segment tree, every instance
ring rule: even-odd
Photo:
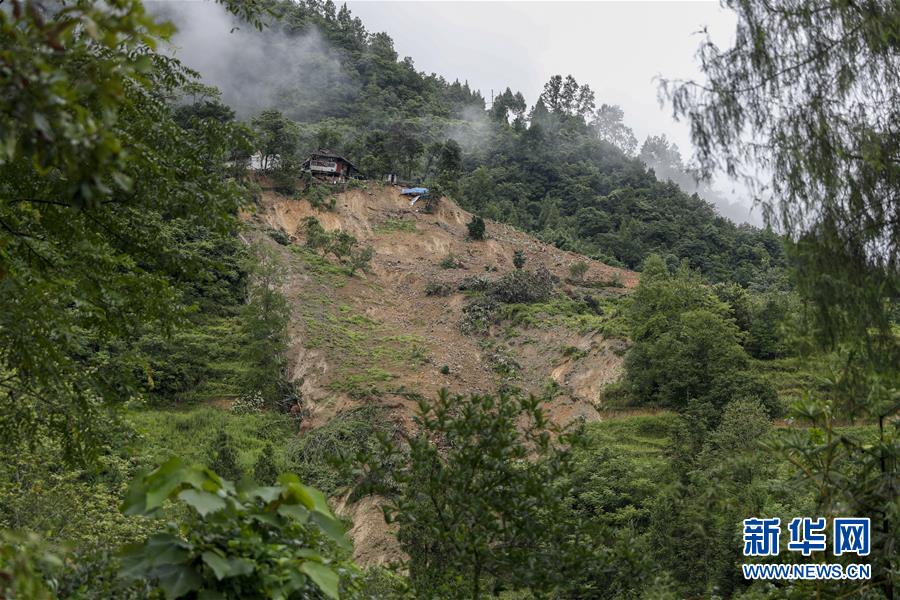
[[[388,128],[384,142],[384,151],[391,164],[391,172],[404,172],[407,178],[411,177],[413,169],[424,149],[417,126],[410,122],[395,122]]]
[[[348,271],[351,276],[354,275],[357,270],[361,270],[364,272],[368,272],[369,264],[373,256],[374,252],[373,248],[370,245],[362,248],[355,248],[351,250],[348,262]]]
[[[339,230],[330,234],[330,240],[327,251],[335,256],[338,261],[343,262],[345,257],[350,256],[357,244],[357,238],[344,231]]]
[[[279,111],[273,109],[264,111],[254,118],[251,122],[257,134],[258,140],[258,149],[261,160],[261,168],[266,171],[273,170],[280,170],[288,164],[288,160],[296,151],[298,134],[296,125]]]
[[[571,117],[577,117],[583,119],[595,109],[595,94],[588,85],[579,85],[572,75],[567,75],[564,81],[561,75],[554,75],[545,85],[542,93],[539,98],[540,104],[556,114]]]
[[[677,145],[669,141],[666,134],[656,136],[648,136],[642,145],[638,158],[655,171],[658,178],[662,181],[671,180],[677,183],[690,183],[686,178],[685,168],[682,157]]]
[[[273,251],[262,245],[254,247],[254,257],[250,267],[247,300],[241,312],[241,328],[244,345],[241,353],[246,370],[243,378],[242,387],[245,395],[260,394],[267,405],[288,408],[283,404],[293,399],[286,381],[286,354],[288,346],[287,326],[290,318],[291,309],[279,288],[284,276],[284,268]]]
[[[513,121],[519,123],[523,120],[525,111],[527,107],[524,97],[520,92],[513,93],[508,86],[505,91],[495,97],[490,111],[491,115],[494,119],[503,123],[508,123],[511,114],[513,118]]]
[[[485,223],[482,217],[475,215],[467,225],[469,238],[473,240],[483,240],[485,233]]]
[[[264,447],[253,467],[253,478],[258,483],[266,486],[275,484],[278,476],[278,469],[275,463],[274,448],[271,443],[267,443]]]
[[[456,196],[459,186],[459,178],[463,167],[462,162],[462,151],[458,143],[452,139],[448,139],[445,143],[440,146],[436,168],[438,172],[437,182],[439,187],[448,192],[451,196]]]
[[[629,315],[634,343],[625,360],[626,382],[636,399],[684,410],[695,400],[718,408],[739,397],[753,397],[765,404],[770,413],[778,412],[776,397],[770,387],[745,372],[749,365],[747,356],[741,345],[742,335],[729,313],[729,307],[720,301],[709,287],[684,264],[672,275],[661,258],[653,254],[645,263],[640,283],[634,293]]]
[[[678,583],[679,597],[704,597],[717,594],[730,598],[747,585],[736,565],[745,561],[735,534],[736,525],[749,514],[763,515],[784,509],[781,498],[774,498],[769,487],[775,473],[775,465],[757,460],[772,428],[766,409],[753,399],[740,399],[726,404],[716,425],[705,418],[702,410],[682,415],[674,429],[671,447],[673,480],[665,485],[654,499],[650,517],[649,536],[658,567],[670,570]]]
[[[235,120],[235,113],[230,107],[222,103],[221,94],[217,89],[199,84],[189,84],[185,86],[184,95],[191,95],[193,99],[191,103],[184,103],[177,106],[173,112],[173,119],[182,127],[186,129],[193,127],[195,120],[200,121],[207,119],[212,119],[222,124],[229,123]]]
[[[302,484],[294,474],[283,474],[275,485],[260,487],[253,485],[236,486],[213,471],[200,466],[187,466],[175,457],[151,472],[140,474],[131,482],[122,510],[129,515],[157,515],[166,500],[181,503],[186,509],[186,518],[139,543],[126,546],[123,551],[121,577],[144,580],[170,598],[213,596],[223,598],[340,598],[342,589],[354,590],[359,573],[349,556],[351,544],[340,521],[333,515],[323,494],[316,489]]]
[[[461,396],[442,390],[434,402],[420,401],[413,434],[404,437],[401,444],[383,437],[381,450],[374,456],[359,456],[366,478],[359,491],[395,489],[385,515],[398,524],[397,536],[409,560],[410,577],[418,596],[482,598],[482,590],[489,576],[499,585],[506,584],[516,589],[529,588],[540,594],[566,587],[565,564],[577,564],[578,544],[572,543],[580,533],[578,522],[564,522],[564,490],[554,489],[552,484],[571,468],[568,447],[579,438],[550,425],[538,399],[501,394]]]
[[[734,46],[723,50],[708,40],[698,53],[707,82],[664,82],[663,91],[670,98],[675,114],[689,119],[699,164],[707,176],[719,168],[734,176],[755,172],[767,174],[766,219],[781,226],[794,242],[792,250],[799,293],[813,308],[813,332],[820,348],[841,353],[843,366],[831,376],[825,394],[817,390],[796,406],[796,416],[821,431],[821,442],[797,436],[779,447],[816,486],[819,515],[849,514],[871,516],[883,545],[871,551],[875,558],[874,582],[887,598],[894,597],[898,584],[896,480],[900,458],[898,428],[887,425],[898,417],[900,342],[895,332],[900,288],[900,144],[896,125],[900,119],[900,65],[896,59],[896,41],[900,35],[900,7],[894,2],[834,2],[821,5],[801,3],[776,6],[760,0],[741,0],[730,3],[738,18]],[[865,442],[835,430],[837,421],[862,417],[878,423],[878,438]],[[840,464],[851,465],[858,475],[844,477]],[[746,177],[759,189],[756,177]]]
[[[591,124],[596,130],[598,138],[613,145],[627,155],[633,156],[637,147],[637,141],[632,130],[624,124],[624,111],[619,105],[602,104],[595,113]]]
[[[323,228],[318,220],[313,215],[305,218],[302,224],[305,230],[306,240],[305,244],[309,248],[315,251],[321,250],[323,254],[327,252],[327,249],[330,242],[330,237],[328,232]]]
[[[0,160],[0,323],[0,439],[13,445],[47,435],[62,442],[70,459],[88,460],[115,417],[109,406],[139,394],[148,381],[146,363],[133,343],[147,327],[166,335],[185,317],[187,306],[180,301],[187,282],[199,279],[208,263],[179,243],[178,232],[188,225],[224,233],[236,227],[238,208],[248,200],[245,193],[228,175],[226,164],[235,149],[249,145],[244,127],[207,118],[201,127],[180,127],[166,98],[177,95],[191,75],[175,61],[150,51],[163,31],[144,11],[140,2],[128,0],[117,3],[67,3],[64,9],[44,10],[40,4],[16,2],[0,12],[0,53],[8,75],[1,81],[0,122],[4,142]]]
[[[709,310],[691,310],[680,314],[658,338],[637,344],[630,351],[626,365],[628,381],[638,398],[670,407],[684,407],[690,399],[704,399],[718,406],[726,403],[732,398],[713,395],[719,383],[730,380],[734,375],[748,368],[747,356],[740,344],[739,332],[732,322]]]
[[[512,262],[514,266],[517,270],[521,270],[524,266],[526,262],[526,258],[524,253],[520,248],[514,251]]]
[[[232,439],[225,431],[221,431],[210,449],[211,455],[210,466],[214,470],[230,480],[236,481],[242,478],[242,471],[238,463],[237,454]]]
[[[889,306],[900,299],[900,223],[892,217],[900,210],[900,142],[895,125],[900,115],[900,69],[893,55],[893,40],[898,36],[900,8],[893,2],[837,3],[822,7],[800,4],[779,8],[757,0],[745,0],[731,4],[739,19],[734,47],[724,50],[709,41],[701,47],[700,63],[710,83],[664,82],[663,90],[671,100],[675,113],[690,119],[699,164],[707,175],[719,167],[736,176],[749,170],[770,173],[766,216],[769,221],[783,226],[795,242],[798,259],[802,261],[801,291],[817,306],[818,332],[827,347],[855,340],[862,356],[881,369],[897,364],[897,337],[878,334],[889,329],[893,318]]]
[[[454,139],[449,139],[441,146],[438,158],[437,169],[439,173],[448,177],[457,177],[462,167],[462,152],[458,143]]]

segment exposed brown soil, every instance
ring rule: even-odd
[[[623,287],[606,290],[609,294],[624,293],[637,284],[637,274],[555,248],[509,226],[488,221],[485,241],[467,241],[467,227],[472,215],[445,198],[434,215],[420,212],[394,186],[376,186],[339,193],[334,210],[317,210],[304,200],[295,200],[264,191],[257,214],[247,217],[265,227],[282,230],[292,237],[292,245],[285,248],[260,235],[282,254],[289,269],[284,291],[294,307],[289,365],[293,380],[302,383],[304,430],[321,426],[338,413],[365,404],[376,403],[389,411],[386,417],[408,428],[415,406],[415,393],[430,397],[443,388],[458,392],[493,392],[501,382],[480,338],[464,335],[459,328],[467,298],[455,289],[461,280],[477,274],[493,279],[513,269],[513,251],[523,250],[529,270],[542,266],[561,279],[568,277],[570,264],[583,260],[588,266],[585,281],[620,281]],[[537,394],[552,380],[560,392],[548,408],[552,419],[563,424],[579,417],[596,421],[601,387],[621,377],[621,340],[606,340],[599,332],[582,333],[557,326],[519,328],[513,337],[503,339],[503,351],[509,353],[520,367],[514,385]],[[368,274],[347,275],[304,249],[303,219],[314,215],[326,230],[344,230],[375,250]],[[369,504],[347,508],[353,519],[358,558],[369,564],[393,558],[379,510]],[[426,285],[437,282],[453,287],[448,296],[427,296]],[[450,253],[462,263],[462,268],[442,269],[441,262]],[[564,348],[576,348],[578,353],[565,355]]]

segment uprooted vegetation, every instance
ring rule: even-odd
[[[358,270],[367,271],[373,254],[373,249],[369,246],[359,246],[357,238],[343,231],[328,232],[324,229],[316,218],[311,216],[306,218],[303,224],[303,229],[306,236],[306,247],[315,252],[319,252],[324,257],[330,255],[334,256],[340,264],[345,266],[351,276]]]
[[[563,292],[557,289],[558,280],[545,269],[539,269],[535,271],[515,270],[494,281],[480,277],[468,278],[460,282],[460,289],[470,294],[470,300],[463,310],[464,315],[459,327],[466,334],[487,334],[492,326],[504,323],[515,326],[544,327],[559,325],[571,330],[586,333],[598,331],[610,337],[626,338],[627,334],[626,325],[621,309],[622,299],[617,295],[595,295],[589,292],[568,289]]]

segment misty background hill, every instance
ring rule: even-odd
[[[371,32],[344,5],[339,9],[332,3],[272,2],[267,26],[260,31],[211,3],[148,3],[149,7],[179,27],[168,50],[221,91],[222,99],[240,118],[251,120],[267,110],[276,110],[296,126],[296,142],[289,151],[299,160],[319,146],[343,153],[372,178],[394,173],[405,179],[440,187],[467,209],[529,231],[560,247],[628,268],[638,268],[649,252],[661,253],[671,265],[685,259],[712,280],[734,279],[745,285],[782,258],[776,235],[754,227],[734,224],[722,216],[741,212],[707,185],[697,183],[688,171],[678,147],[663,135],[636,141],[620,107],[604,104],[587,85],[579,85],[573,76],[550,76],[542,96],[529,105],[522,94],[507,88],[490,102],[464,82],[418,72],[411,57],[399,58],[389,35]],[[439,181],[440,154],[458,152],[459,164],[452,177]]]

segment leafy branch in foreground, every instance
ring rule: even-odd
[[[179,525],[168,524],[166,531],[152,536],[144,542],[128,546],[123,551],[121,577],[155,582],[168,599],[182,598],[196,591],[198,598],[340,598],[343,593],[354,589],[360,573],[349,559],[351,544],[340,521],[334,516],[321,492],[300,482],[294,474],[283,474],[275,486],[258,486],[245,480],[236,486],[203,466],[189,466],[174,457],[152,472],[139,475],[132,483],[122,509],[126,514],[153,516],[159,514],[166,500],[177,501],[189,509],[186,520]]]
[[[661,89],[671,100],[675,114],[689,120],[700,166],[707,175],[722,167],[732,175],[766,173],[765,208],[768,221],[780,224],[795,242],[796,275],[802,291],[814,307],[821,341],[830,347],[856,339],[858,354],[882,368],[895,369],[900,345],[890,331],[900,293],[900,175],[900,64],[897,60],[897,41],[900,37],[900,5],[893,1],[771,3],[761,0],[731,0],[726,3],[738,16],[734,46],[723,50],[707,39],[698,52],[708,83],[666,82]],[[756,175],[744,175],[758,187]]]

